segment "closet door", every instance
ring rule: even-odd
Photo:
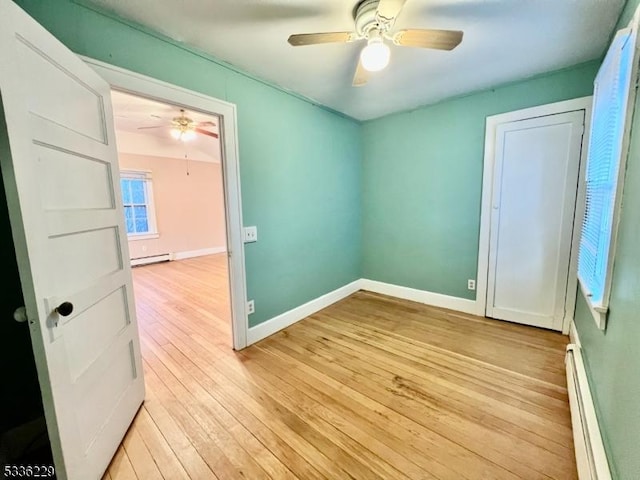
[[[583,130],[584,111],[575,111],[507,123],[497,127],[496,150],[493,185],[488,284],[486,316],[556,330],[562,330],[570,259]]]

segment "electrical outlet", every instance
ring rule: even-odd
[[[253,314],[255,311],[255,305],[254,300],[249,300],[247,303],[247,314]]]
[[[476,286],[476,281],[473,279],[468,279],[468,290],[475,290]]]
[[[248,227],[244,227],[244,243],[248,243],[257,242],[257,227],[255,226],[250,226]]]

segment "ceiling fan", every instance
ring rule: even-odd
[[[382,70],[388,65],[390,57],[390,50],[385,40],[397,46],[414,47],[444,50],[452,50],[461,43],[463,36],[463,31],[424,29],[408,29],[391,32],[394,24],[404,5],[407,0],[363,0],[357,7],[355,11],[355,32],[336,32],[301,34],[294,34],[289,37],[288,42],[293,46],[302,46],[329,43],[348,43],[362,40],[366,40],[367,44],[361,52],[353,81],[353,86],[361,86],[367,83],[370,72]]]
[[[215,123],[210,121],[197,122],[186,116],[186,113],[184,109],[180,109],[180,115],[172,119],[170,125],[163,125],[144,127],[138,127],[138,130],[161,128],[165,128],[169,127],[171,136],[177,140],[188,141],[195,139],[198,134],[209,136],[217,139],[220,136],[216,133],[208,130],[202,127],[211,127],[215,126]]]

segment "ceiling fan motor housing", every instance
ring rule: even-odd
[[[380,22],[377,16],[377,11],[379,0],[363,0],[358,6],[355,13],[355,24],[357,35],[363,38],[368,38],[370,31],[374,29],[380,31],[380,33],[384,33],[388,28],[388,26]]]
[[[190,129],[193,125],[194,121],[186,116],[184,109],[180,109],[180,116],[172,118],[172,122],[173,126],[179,129],[184,130]]]

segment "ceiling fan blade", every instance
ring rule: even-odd
[[[156,126],[138,127],[137,129],[141,130],[144,129],[150,129],[163,128],[166,126],[162,125],[160,126]]]
[[[359,59],[353,80],[352,86],[357,87],[363,86],[367,83],[369,76],[369,72],[363,67],[361,59],[360,61]]]
[[[385,20],[390,23],[393,24],[403,7],[407,0],[380,0],[377,9],[377,14],[378,18]]]
[[[331,33],[322,33],[296,34],[292,35],[287,39],[291,46],[302,46],[329,43],[347,43],[357,39],[357,34],[350,32],[333,32]]]
[[[452,50],[460,44],[463,38],[463,31],[441,30],[430,30],[408,29],[399,31],[393,36],[393,41],[395,45],[414,47],[435,49],[444,50]]]
[[[212,132],[199,128],[195,128],[195,131],[198,133],[205,135],[210,136],[214,138],[219,138],[219,135],[216,133]]]
[[[217,125],[214,122],[210,121],[203,121],[197,123],[197,126],[202,127],[206,126],[213,127]]]

